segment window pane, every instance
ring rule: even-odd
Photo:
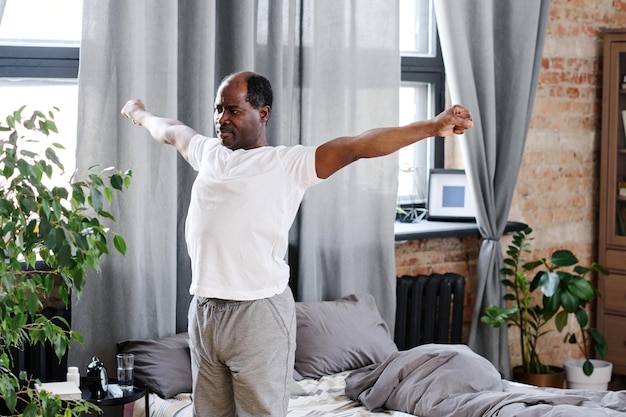
[[[40,146],[44,148],[52,142],[61,143],[66,150],[58,150],[57,154],[65,166],[65,174],[60,179],[67,181],[74,172],[75,164],[78,88],[77,80],[67,79],[18,79],[0,78],[0,119],[5,126],[5,117],[23,105],[28,105],[22,115],[29,117],[35,109],[46,113],[54,107],[58,107],[60,112],[54,113],[59,135],[52,133],[48,141]]]
[[[434,11],[432,5],[432,0],[400,0],[400,48],[402,55],[429,57],[434,57],[436,53],[436,28],[434,22]]]
[[[48,45],[69,46],[78,46],[81,38],[82,18],[82,0],[7,0],[3,15],[0,24],[0,45],[17,45],[44,46]]]
[[[433,166],[433,138],[428,138],[408,147],[402,148],[399,152],[399,162],[400,166],[399,175],[398,204],[424,203],[427,195],[427,183],[428,173]],[[403,82],[400,89],[400,125],[408,124],[414,121],[428,119],[434,117],[434,102],[433,85],[429,83],[417,82]]]

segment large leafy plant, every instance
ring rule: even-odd
[[[41,313],[42,301],[56,290],[65,306],[69,306],[72,293],[80,295],[84,287],[87,269],[98,270],[101,257],[109,252],[108,240],[110,232],[103,222],[116,220],[106,207],[112,200],[115,191],[121,191],[130,185],[131,172],[111,169],[96,173],[93,168],[81,179],[74,178],[61,185],[55,185],[51,178],[65,170],[56,152],[64,147],[50,141],[50,135],[58,133],[54,118],[57,108],[45,113],[37,111],[25,117],[25,106],[6,116],[5,122],[0,122],[0,251],[4,254],[5,262],[0,262],[0,401],[12,414],[21,413],[25,416],[77,416],[84,412],[97,407],[85,401],[63,401],[57,396],[37,392],[32,376],[23,371],[12,373],[12,349],[44,342],[50,343],[60,360],[65,354],[72,339],[82,342],[82,336],[73,330],[62,317],[47,318]],[[112,235],[113,246],[120,253],[125,254],[126,244],[120,235]],[[46,265],[45,269],[36,269],[42,263]]]
[[[506,289],[503,298],[507,306],[503,308],[497,305],[491,305],[486,308],[481,318],[482,322],[497,328],[505,323],[518,329],[523,372],[527,373],[542,374],[552,373],[552,368],[542,363],[537,350],[537,343],[542,336],[550,331],[543,328],[554,316],[556,312],[549,308],[544,307],[539,301],[539,295],[533,296],[533,292],[538,287],[529,276],[530,272],[539,265],[535,262],[525,262],[525,254],[529,253],[532,229],[528,228],[515,233],[511,243],[507,249],[507,256],[504,260],[505,265],[500,271],[503,275],[502,283]]]
[[[564,342],[576,344],[584,356],[583,372],[588,376],[593,373],[594,367],[591,361],[592,347],[594,352],[602,358],[607,354],[608,346],[604,337],[596,328],[591,326],[586,307],[598,296],[598,292],[587,278],[587,274],[593,271],[608,276],[609,272],[605,266],[592,262],[590,266],[580,266],[578,258],[569,250],[558,250],[553,253],[549,260],[544,258],[533,263],[534,267],[542,266],[543,270],[537,273],[532,284],[541,288],[544,298],[544,304],[547,312],[555,315],[555,323],[558,331],[562,332],[567,325],[570,315],[574,315],[578,327],[577,331],[568,331],[565,335]]]

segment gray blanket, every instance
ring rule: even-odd
[[[558,416],[576,417],[613,416],[626,416],[626,391],[611,392],[537,388],[511,383],[503,379],[490,362],[473,352],[465,345],[426,344],[406,351],[395,352],[385,362],[354,371],[346,378],[346,393],[351,399],[359,401],[371,411],[390,409],[413,414],[420,417],[483,416],[553,417]]]

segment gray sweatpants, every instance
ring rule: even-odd
[[[194,416],[201,417],[286,416],[289,398],[289,383],[293,376],[295,348],[295,304],[291,290],[287,289],[282,293],[270,298],[250,301],[234,301],[197,297],[193,298],[189,311],[189,330],[192,367]]]

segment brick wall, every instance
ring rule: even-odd
[[[547,256],[555,249],[569,248],[585,262],[597,259],[598,197],[598,169],[601,115],[601,96],[602,42],[599,32],[607,28],[626,28],[626,0],[552,0],[539,80],[527,142],[509,218],[527,223],[534,229],[533,258]],[[397,275],[450,271],[460,273],[467,278],[465,317],[468,324],[473,307],[476,264],[480,242],[476,237],[408,241],[396,244]],[[561,365],[564,360],[579,356],[575,348],[562,344],[562,336],[555,331],[543,338],[540,348],[546,363]],[[446,144],[447,159],[451,155],[452,166],[457,167],[460,159],[454,140]],[[516,341],[517,334],[510,333],[512,365],[520,362]],[[510,242],[510,237],[504,237],[501,242],[504,250]]]

